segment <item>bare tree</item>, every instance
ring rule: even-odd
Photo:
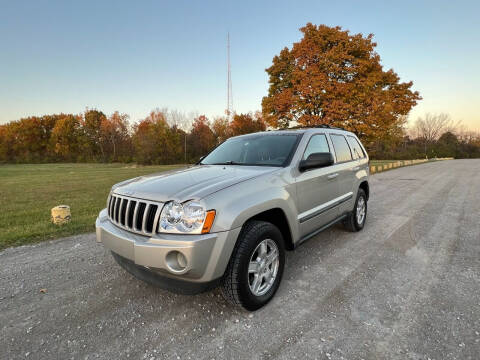
[[[444,113],[436,114],[432,114],[428,113],[423,117],[419,117],[414,124],[413,131],[416,137],[422,139],[424,143],[425,149],[425,155],[427,158],[427,151],[428,145],[437,140],[444,133],[449,131],[454,132],[456,128],[460,127],[460,122],[454,122],[450,115]]]
[[[167,108],[162,108],[161,111],[165,114],[168,124],[173,127],[174,126],[186,132],[189,132],[193,123],[194,119],[197,115],[197,114],[193,112],[187,113],[174,109],[170,110]]]
[[[184,157],[185,163],[187,160],[187,138],[188,133],[192,130],[192,126],[195,118],[199,116],[197,112],[192,111],[188,113],[183,112],[176,109],[169,110],[166,106],[160,109],[158,107],[155,111],[163,113],[167,122],[167,123],[171,128],[175,128],[183,131],[183,145]]]
[[[465,142],[466,143],[480,142],[480,131],[469,130],[468,128],[462,126],[461,131],[456,131],[457,138],[461,141]]]

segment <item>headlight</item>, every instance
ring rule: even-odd
[[[213,223],[215,212],[214,210],[207,211],[202,205],[192,201],[183,204],[173,201],[166,203],[163,208],[160,217],[160,232],[167,233],[186,233],[195,234],[208,233]]]

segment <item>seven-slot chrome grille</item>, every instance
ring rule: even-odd
[[[161,209],[162,209],[162,204],[139,199],[120,196],[116,194],[112,194],[108,201],[108,215],[110,220],[116,225],[127,230],[145,235],[154,235],[157,231],[157,227]]]

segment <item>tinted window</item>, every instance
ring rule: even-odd
[[[354,159],[364,158],[365,156],[365,154],[357,139],[355,137],[351,136],[347,136],[348,141],[353,154]]]
[[[313,153],[330,152],[329,146],[325,135],[321,134],[317,135],[313,135],[310,139],[305,151],[303,157],[304,160],[308,158],[309,155]]]
[[[337,162],[343,162],[352,160],[352,156],[347,142],[344,136],[342,135],[330,135],[335,151],[337,159]]]
[[[218,164],[250,165],[277,166],[285,166],[291,155],[294,150],[298,135],[255,135],[232,138],[223,143],[215,149],[201,161],[201,164],[213,165]]]

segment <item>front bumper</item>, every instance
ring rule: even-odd
[[[106,208],[100,212],[96,222],[96,231],[97,241],[103,243],[106,248],[139,266],[146,268],[163,276],[176,280],[201,283],[211,282],[221,277],[225,271],[239,233],[239,228],[228,231],[216,233],[197,235],[167,234],[157,234],[151,237],[141,235],[124,230],[112,224],[108,218]],[[171,255],[178,251],[186,258],[186,266],[181,268],[172,265],[176,257]]]

